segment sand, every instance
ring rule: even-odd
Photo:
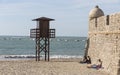
[[[42,61],[44,60],[37,62],[34,60],[12,60],[0,61],[0,75],[109,75],[101,70],[103,69],[99,70],[91,69],[87,68],[87,64],[80,64],[78,60],[80,59],[74,59],[76,60],[72,59],[52,59],[52,60],[48,62]]]

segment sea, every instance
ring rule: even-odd
[[[16,60],[21,59],[30,59],[35,58],[35,39],[33,38],[28,37],[30,36],[0,36],[0,60],[7,60],[11,59],[9,60],[14,59],[12,60],[16,59],[14,60],[18,59]],[[87,37],[69,37],[63,36],[59,36],[55,38],[51,38],[50,41],[50,58],[80,58],[84,56],[85,48],[86,41]],[[41,53],[41,57],[44,57],[44,53]]]

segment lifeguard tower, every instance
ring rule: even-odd
[[[51,38],[55,38],[55,29],[50,29],[50,27],[49,23],[50,25],[49,21],[53,21],[55,20],[50,18],[44,17],[39,17],[41,18],[34,19],[31,21],[36,21],[37,23],[37,27],[35,29],[31,29],[30,32],[30,36],[31,38],[35,38],[36,46],[36,61],[40,61],[40,56],[42,52],[45,54],[45,61],[48,59],[49,62],[50,51],[49,48],[50,50],[50,45],[49,41],[50,43],[49,39]]]

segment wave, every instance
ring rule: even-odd
[[[82,56],[78,55],[80,56],[76,55],[51,55],[50,58],[82,58],[84,56]]]
[[[35,58],[35,55],[2,55],[3,58]]]
[[[16,60],[23,59],[31,59],[35,58],[35,55],[0,55],[0,60],[5,60],[18,59]],[[84,56],[72,55],[50,55],[50,58],[82,58]],[[42,58],[44,58],[44,55],[39,56]]]
[[[0,60],[13,60],[26,59],[30,59],[35,58],[35,55],[0,55]]]

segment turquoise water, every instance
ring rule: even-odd
[[[35,54],[35,39],[31,38],[27,36],[0,36],[0,55],[3,56],[29,56],[27,55],[31,56],[34,56]],[[84,55],[84,51],[86,42],[86,37],[58,37],[50,39],[50,53],[51,57],[72,57],[79,56],[79,57]]]

